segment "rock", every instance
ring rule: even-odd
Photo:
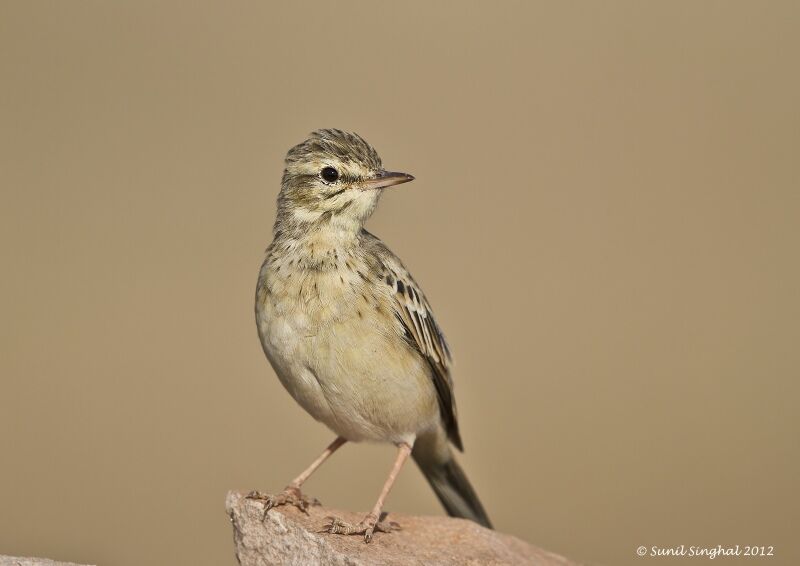
[[[42,558],[20,557],[4,556],[0,554],[0,566],[81,566],[77,564],[55,561],[48,559]]]
[[[535,547],[515,537],[484,528],[468,520],[445,517],[425,517],[390,514],[386,519],[399,523],[402,529],[388,534],[376,532],[371,543],[365,543],[362,536],[333,535],[319,532],[332,515],[349,522],[359,522],[365,514],[338,510],[317,506],[308,508],[308,515],[291,506],[274,507],[265,517],[263,503],[245,498],[243,493],[230,491],[226,500],[226,508],[232,522],[236,555],[241,566],[262,566],[280,564],[317,564],[350,566],[373,565],[457,565],[471,564],[559,566],[575,566],[574,562],[560,556]]]

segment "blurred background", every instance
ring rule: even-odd
[[[800,322],[800,110],[800,7],[792,2],[422,3],[3,2],[0,6],[0,441],[0,554],[33,555],[93,564],[236,564],[223,500],[228,489],[279,490],[320,452],[333,435],[303,412],[282,388],[262,354],[252,314],[257,272],[269,241],[285,151],[318,127],[354,129],[376,146],[388,168],[412,172],[418,180],[386,193],[369,227],[399,254],[424,288],[451,343],[465,452],[461,459],[498,529],[588,564],[686,563],[634,555],[638,546],[774,545],[769,565],[798,564],[798,395]],[[391,447],[348,445],[309,481],[306,490],[331,506],[367,510],[374,501],[395,456]],[[407,466],[389,498],[389,511],[439,515],[439,505],[415,467]]]

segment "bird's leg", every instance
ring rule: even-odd
[[[400,527],[396,523],[380,521],[384,502],[395,481],[400,470],[410,454],[412,449],[410,445],[401,442],[398,446],[398,453],[393,467],[371,512],[358,524],[353,525],[334,517],[329,518],[330,522],[324,526],[323,532],[337,534],[363,534],[366,543],[371,542],[374,531],[389,532]]]
[[[337,437],[309,467],[287,485],[285,489],[279,494],[275,495],[261,493],[257,491],[253,491],[247,495],[247,499],[254,499],[264,502],[264,517],[271,507],[290,504],[294,506],[306,513],[309,505],[317,505],[320,503],[316,499],[310,500],[300,492],[300,488],[305,481],[340,447],[348,441],[341,437]]]

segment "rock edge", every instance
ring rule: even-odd
[[[72,563],[55,561],[50,559],[29,557],[17,557],[0,555],[0,566],[83,566],[78,564]]]
[[[485,528],[470,521],[446,517],[407,516],[391,513],[387,519],[399,523],[403,529],[390,533],[376,533],[372,542],[367,545],[361,536],[332,535],[320,532],[328,517],[335,516],[349,522],[358,522],[365,514],[326,508],[321,506],[311,507],[306,514],[293,507],[285,506],[272,509],[265,516],[262,502],[246,499],[244,492],[230,491],[226,499],[226,509],[232,524],[236,556],[242,566],[264,566],[278,564],[318,564],[351,566],[382,565],[469,565],[488,564],[496,565],[577,566],[572,561],[529,544],[515,537]]]

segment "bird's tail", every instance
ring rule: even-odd
[[[414,445],[412,456],[416,462],[448,514],[454,517],[466,518],[491,529],[492,525],[484,508],[462,469],[456,460],[443,431],[438,431],[419,436]]]

